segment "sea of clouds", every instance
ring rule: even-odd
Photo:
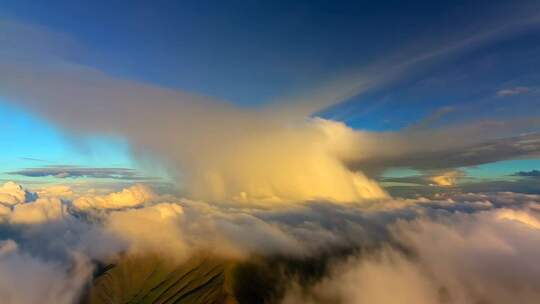
[[[536,262],[540,252],[540,196],[515,193],[465,193],[443,194],[430,198],[402,199],[386,198],[346,204],[333,202],[314,201],[249,207],[244,204],[212,204],[157,193],[147,186],[138,184],[117,192],[102,195],[89,191],[57,191],[58,187],[28,190],[11,181],[0,187],[0,294],[7,303],[75,303],[91,281],[95,263],[113,261],[122,254],[155,253],[180,262],[202,250],[226,258],[242,260],[254,255],[271,256],[275,255],[305,258],[326,254],[342,249],[361,249],[332,262],[325,276],[310,286],[301,286],[290,276],[282,303],[511,303],[537,303],[540,299],[540,268]]]

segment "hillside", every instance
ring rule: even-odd
[[[95,279],[83,303],[93,304],[144,303],[154,304],[179,303],[185,304],[192,303],[227,304],[238,303],[232,295],[231,275],[234,264],[221,259],[205,257],[196,257],[179,264],[154,256],[125,257],[116,264],[107,265]]]

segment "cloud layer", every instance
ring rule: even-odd
[[[449,193],[433,197],[402,200],[384,198],[371,203],[343,204],[328,202],[293,203],[278,208],[219,205],[159,194],[141,184],[117,192],[93,196],[89,193],[79,193],[74,200],[59,199],[51,195],[13,204],[6,202],[1,204],[5,211],[1,216],[2,240],[0,253],[0,295],[11,298],[13,303],[33,303],[39,298],[42,303],[74,303],[90,278],[94,266],[90,261],[111,262],[120,255],[156,253],[180,262],[201,251],[236,260],[243,260],[253,256],[285,256],[300,259],[329,254],[345,249],[352,249],[352,254],[334,260],[325,275],[308,286],[295,285],[295,276],[283,277],[290,287],[282,299],[283,303],[356,303],[365,301],[377,303],[477,303],[482,300],[491,303],[505,303],[516,298],[522,303],[536,303],[540,298],[540,271],[533,266],[539,253],[536,245],[540,239],[540,196],[512,193]],[[31,292],[21,294],[12,292],[12,287],[31,279]],[[5,187],[31,193],[44,193],[39,188],[32,192],[9,184]],[[75,202],[85,196],[84,208]]]
[[[465,303],[508,303],[516,301],[522,303],[536,303],[540,298],[540,269],[533,266],[540,249],[536,245],[540,239],[538,214],[527,211],[517,211],[509,209],[481,211],[475,214],[454,214],[433,218],[421,218],[411,221],[399,221],[391,226],[392,235],[400,245],[406,248],[405,252],[394,247],[385,246],[373,253],[350,258],[346,261],[337,263],[330,272],[328,276],[307,291],[291,288],[282,303]]]

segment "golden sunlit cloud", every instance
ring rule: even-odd
[[[463,177],[463,173],[459,171],[449,171],[436,176],[431,177],[430,179],[435,185],[440,186],[454,186],[460,177]]]

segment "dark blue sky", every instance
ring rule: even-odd
[[[22,22],[39,25],[70,35],[85,50],[72,55],[75,59],[123,77],[143,80],[218,97],[242,104],[258,104],[277,97],[309,88],[347,71],[360,68],[384,57],[409,49],[413,52],[446,43],[509,21],[528,12],[532,2],[516,5],[514,1],[268,1],[53,1],[6,0],[0,4],[0,15]]]

